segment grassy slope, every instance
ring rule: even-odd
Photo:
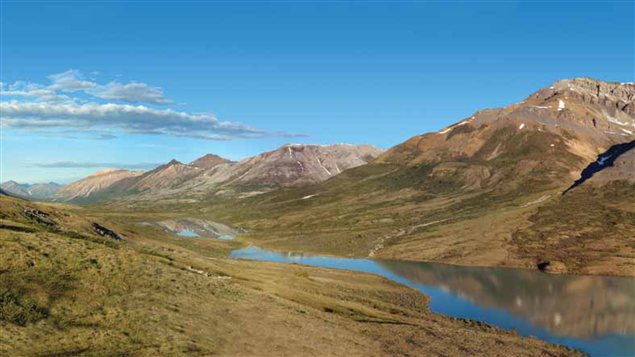
[[[625,182],[614,182],[605,186],[583,185],[538,207],[528,218],[529,225],[514,231],[510,243],[511,249],[515,255],[529,258],[533,256],[548,260],[566,270],[591,274],[635,275],[635,185]]]
[[[82,209],[57,205],[39,205],[0,196],[0,354],[5,355],[241,355],[458,355],[568,355],[574,352],[534,340],[521,338],[485,325],[434,315],[427,310],[425,297],[415,291],[369,275],[315,268],[233,260],[223,257],[234,243],[200,239],[176,239],[153,228],[130,224],[129,216],[105,216]],[[126,241],[117,242],[96,235],[89,226],[95,221],[126,236]],[[25,208],[37,208],[36,216],[26,214]]]
[[[554,260],[553,271],[596,274],[635,275],[633,267],[635,230],[632,213],[635,209],[632,197],[635,187],[631,184],[617,184],[594,189],[591,182],[561,197],[561,192],[570,182],[564,172],[554,181],[554,171],[534,167],[531,171],[522,173],[522,166],[504,172],[509,165],[502,161],[495,163],[494,170],[504,176],[500,181],[505,183],[477,189],[464,189],[465,173],[480,163],[457,163],[458,168],[440,172],[434,165],[422,165],[404,168],[396,165],[370,165],[350,170],[318,186],[272,192],[247,199],[224,202],[212,199],[189,212],[234,223],[251,230],[244,238],[273,249],[306,251],[337,255],[364,256],[371,255],[401,259],[436,261],[458,264],[489,266],[493,265],[534,268],[537,260]],[[566,254],[560,249],[567,245]]]

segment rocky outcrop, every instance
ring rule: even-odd
[[[552,86],[554,90],[566,90],[576,94],[586,103],[600,105],[608,107],[612,107],[635,116],[635,107],[633,103],[635,100],[635,82],[626,83],[608,82],[595,80],[590,78],[576,78],[574,79],[566,79],[558,81]]]
[[[95,232],[101,236],[110,238],[119,241],[124,240],[123,236],[105,227],[97,223],[93,223],[92,226]]]
[[[29,207],[25,207],[23,211],[24,215],[29,219],[35,222],[40,225],[48,227],[55,227],[57,224],[53,221],[48,213],[34,208]]]

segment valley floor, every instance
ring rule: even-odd
[[[238,243],[218,240],[177,238],[156,227],[133,224],[124,216],[99,214],[76,207],[38,204],[0,196],[0,355],[20,356],[123,355],[155,356],[160,355],[343,355],[415,355],[552,356],[577,355],[574,351],[475,322],[449,318],[431,313],[427,307],[428,299],[416,291],[372,275],[308,267],[228,259],[227,255]],[[108,234],[101,236],[94,228],[97,222],[125,239],[120,242]]]
[[[579,187],[563,196],[560,189],[537,192],[518,197],[493,197],[487,194],[454,196],[448,195],[419,201],[415,193],[405,191],[389,199],[379,191],[372,196],[356,196],[348,200],[342,200],[330,191],[307,199],[297,198],[310,193],[301,191],[262,197],[236,209],[229,205],[200,209],[211,217],[217,217],[247,228],[248,232],[240,237],[263,248],[350,257],[368,257],[435,262],[471,266],[493,266],[538,269],[538,263],[548,262],[547,271],[553,273],[628,276],[635,276],[635,186],[628,183],[617,183],[598,189],[594,187]]]

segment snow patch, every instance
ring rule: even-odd
[[[319,194],[311,194],[313,195],[308,195],[301,198],[302,199],[304,200],[307,199],[317,196]]]
[[[521,130],[525,127],[525,123],[521,123],[519,127],[519,130]]]
[[[565,109],[566,107],[565,102],[563,100],[559,99],[558,102],[558,111],[561,111]]]
[[[632,135],[633,133],[634,132],[626,129],[621,128],[623,129],[620,129],[625,133]]]
[[[475,117],[470,117],[472,118],[463,121],[454,125],[448,127],[443,130],[438,132],[438,134],[444,134],[455,128],[469,123]]]
[[[609,155],[607,156],[601,156],[597,161],[598,164],[602,166],[604,166],[605,162],[611,158],[613,156]]]

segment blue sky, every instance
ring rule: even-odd
[[[367,143],[387,148],[418,134],[439,129],[484,108],[510,104],[561,78],[588,76],[611,81],[634,81],[634,6],[632,1],[286,1],[223,1],[138,2],[106,1],[31,2],[2,0],[1,9],[2,155],[2,180],[14,179],[21,182],[68,181],[108,166],[144,168],[175,158],[187,162],[210,152],[236,160],[289,143]]]

